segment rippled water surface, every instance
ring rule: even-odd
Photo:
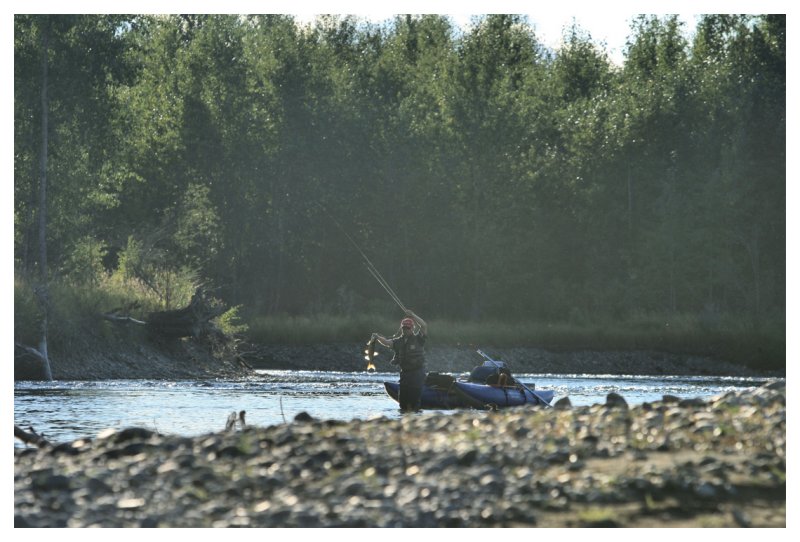
[[[307,371],[273,371],[269,370],[241,380],[177,381],[140,380],[15,382],[14,423],[24,428],[32,427],[54,442],[70,441],[82,437],[92,437],[105,428],[146,427],[163,433],[193,436],[223,429],[229,412],[245,410],[248,424],[266,426],[291,421],[296,414],[304,411],[317,418],[347,420],[380,416],[392,418],[400,416],[396,403],[384,392],[383,381],[397,381],[397,373],[354,373]],[[518,379],[529,386],[556,390],[556,400],[567,395],[575,406],[605,402],[605,395],[613,391],[621,394],[632,404],[658,400],[664,393],[686,398],[715,396],[731,390],[756,387],[766,379],[735,377],[668,377],[593,375],[552,375],[514,374]]]

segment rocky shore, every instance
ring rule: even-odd
[[[15,449],[14,514],[16,527],[459,527],[490,526],[511,527],[626,526],[782,527],[786,525],[786,382],[774,382],[751,391],[737,391],[706,401],[665,396],[662,401],[632,407],[612,393],[605,404],[573,408],[561,401],[558,408],[532,408],[493,412],[464,411],[451,414],[415,414],[392,420],[384,418],[346,422],[317,420],[300,413],[292,423],[189,438],[158,434],[138,427],[44,448]]]

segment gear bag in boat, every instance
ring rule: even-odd
[[[434,388],[438,388],[446,390],[450,388],[453,383],[455,382],[455,378],[453,376],[436,372],[430,372],[426,374],[425,384],[429,387]]]
[[[507,385],[514,385],[514,380],[505,362],[499,361],[490,361],[486,360],[483,364],[476,367],[472,370],[469,376],[469,381],[475,383],[481,384],[496,385],[502,381]],[[505,379],[501,378],[505,374]]]

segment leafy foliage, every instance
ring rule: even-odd
[[[36,191],[41,112],[38,97],[42,25],[50,29],[51,128],[49,242],[52,273],[83,284],[110,280],[146,291],[161,307],[179,306],[200,282],[219,286],[219,295],[250,319],[286,314],[307,316],[341,309],[340,292],[349,291],[347,311],[370,311],[384,294],[361,264],[359,255],[329,218],[334,216],[370,257],[405,303],[429,318],[464,320],[595,322],[645,313],[739,315],[756,322],[785,319],[785,16],[704,15],[691,42],[683,36],[677,18],[642,16],[633,22],[624,66],[611,65],[605,50],[577,26],[566,30],[562,48],[548,52],[523,17],[497,14],[474,19],[472,28],[459,33],[443,15],[401,16],[378,26],[350,17],[326,16],[303,28],[286,15],[196,15],[172,16],[19,15],[15,16],[15,265],[25,275],[35,270]]]

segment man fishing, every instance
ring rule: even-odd
[[[394,349],[394,356],[390,363],[400,366],[399,396],[398,401],[402,412],[415,412],[420,410],[422,394],[426,375],[425,366],[424,347],[427,337],[427,324],[412,311],[406,308],[402,302],[370,260],[344,228],[323,208],[323,210],[349,240],[363,258],[368,271],[373,277],[407,316],[401,323],[401,335],[388,339],[373,332],[365,353],[369,362],[368,368],[374,368],[372,361],[375,341],[388,348]],[[418,330],[414,329],[416,323]]]
[[[420,410],[421,398],[426,375],[425,366],[424,345],[428,335],[426,322],[417,315],[413,311],[406,309],[406,317],[401,322],[401,335],[388,339],[376,333],[372,333],[372,337],[385,347],[390,348],[394,351],[394,356],[390,363],[400,367],[399,395],[399,404],[402,412],[415,412]],[[417,326],[418,330],[413,329]]]

